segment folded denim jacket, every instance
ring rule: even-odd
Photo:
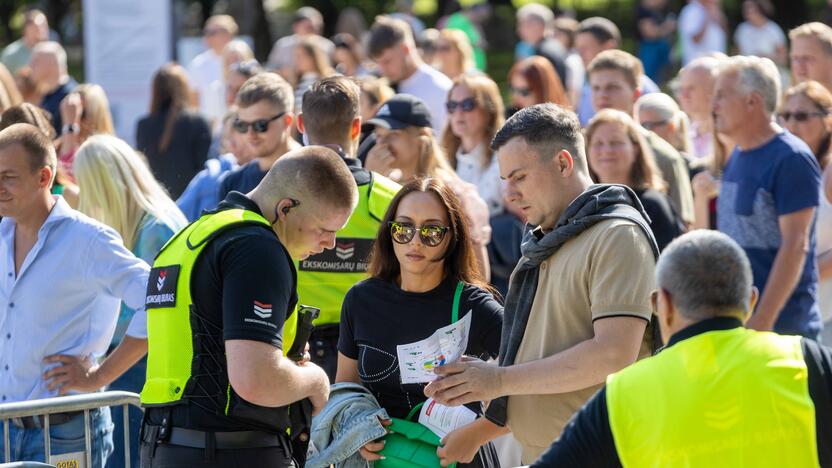
[[[380,419],[391,419],[371,393],[362,386],[354,383],[340,383],[332,386],[328,403],[318,415],[313,418],[310,436],[310,452],[305,464],[305,468],[326,468],[333,464],[337,468],[364,468],[370,464],[359,455],[359,449],[367,443],[384,436],[387,432]]]

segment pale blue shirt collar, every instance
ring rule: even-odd
[[[121,302],[140,310],[139,323],[144,321],[144,303],[149,267],[125,248],[122,240],[114,230],[72,209],[60,196],[38,232],[38,239],[28,254],[18,274],[14,274],[14,249],[15,221],[9,217],[0,221],[0,402],[21,401],[56,396],[57,392],[49,391],[42,375],[47,369],[43,362],[45,357],[54,353],[98,357],[105,353],[110,342]],[[133,336],[143,337],[140,333],[127,332]]]

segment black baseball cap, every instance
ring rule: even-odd
[[[403,129],[409,127],[432,127],[432,117],[424,101],[414,96],[406,94],[397,94],[383,104],[372,119],[368,120],[367,124],[393,130]]]

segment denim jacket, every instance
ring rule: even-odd
[[[305,465],[306,468],[324,468],[334,464],[336,468],[363,468],[368,466],[368,462],[359,455],[359,449],[367,443],[384,436],[387,432],[379,419],[390,419],[385,410],[381,408],[375,397],[361,385],[353,383],[339,383],[332,386],[328,403],[320,413],[313,418],[310,438],[311,442],[310,447],[314,445],[317,453],[311,450]]]

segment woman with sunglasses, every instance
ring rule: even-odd
[[[823,181],[816,222],[817,242],[816,248],[819,274],[818,301],[825,324],[822,340],[828,341],[832,340],[832,201],[832,139],[832,94],[820,83],[813,81],[807,81],[786,90],[778,119],[781,125],[804,141],[816,156],[823,172]]]
[[[461,287],[458,309],[459,318],[472,314],[466,354],[494,358],[498,355],[502,321],[502,306],[495,300],[478,267],[471,246],[468,229],[459,200],[450,188],[439,179],[429,178],[415,180],[404,186],[391,202],[372,250],[368,272],[370,278],[354,286],[346,295],[341,315],[338,366],[336,382],[356,382],[366,387],[391,417],[406,418],[413,408],[426,400],[423,391],[425,384],[401,384],[396,346],[422,340],[437,330],[452,323],[452,312],[455,295]],[[489,443],[480,450],[469,454],[472,461],[469,466],[499,466],[493,447]],[[359,453],[369,461],[379,460],[383,442],[366,444]],[[454,448],[456,436],[463,435],[466,426],[448,435],[445,440],[446,449]]]
[[[511,69],[508,76],[510,88],[510,106],[507,112],[507,116],[513,115],[517,110],[536,104],[551,102],[564,107],[572,107],[563,85],[554,68],[548,60],[539,56],[532,56],[516,63]]]
[[[496,83],[486,76],[463,76],[456,79],[449,93],[446,105],[448,119],[441,138],[441,145],[447,154],[449,162],[461,179],[476,186],[478,192],[487,205],[491,216],[502,212],[503,207],[502,184],[499,173],[499,167],[490,147],[490,142],[504,122],[504,108],[499,89]]]
[[[488,207],[478,193],[476,187],[460,178],[449,163],[444,152],[434,136],[431,114],[423,100],[414,96],[403,94],[396,94],[382,105],[374,118],[369,120],[366,124],[373,126],[376,143],[367,155],[365,163],[366,168],[396,180],[403,185],[420,177],[431,177],[440,179],[453,190],[456,196],[461,200],[463,212],[470,227],[470,238],[474,246],[475,255],[487,281],[490,277],[488,258],[486,247],[490,240],[491,232]]]
[[[689,161],[692,150],[692,144],[689,132],[689,119],[672,97],[663,93],[650,93],[642,95],[635,103],[635,115],[640,125],[644,128],[655,133],[670,144]]]

